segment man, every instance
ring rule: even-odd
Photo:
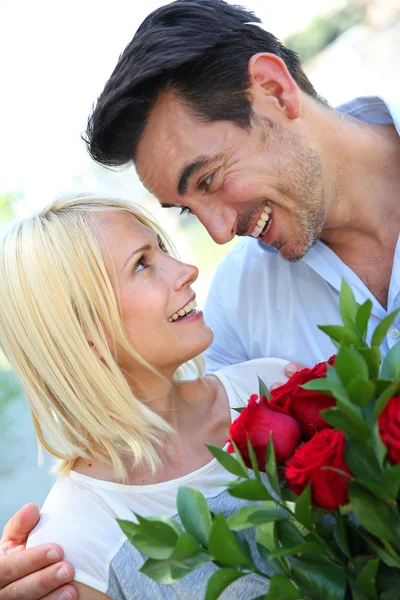
[[[372,299],[372,326],[400,304],[400,191],[400,140],[395,125],[400,129],[400,107],[386,106],[380,98],[355,100],[336,112],[320,98],[307,78],[296,55],[258,25],[258,20],[252,13],[226,4],[221,0],[179,0],[154,12],[146,19],[122,55],[97,104],[89,122],[87,136],[90,154],[100,163],[115,166],[133,162],[145,187],[166,207],[177,206],[196,215],[217,243],[225,243],[237,235],[244,237],[220,267],[210,293],[205,316],[217,335],[208,361],[211,368],[264,355],[279,356],[309,364],[328,358],[335,350],[315,325],[339,322],[338,295],[342,276],[350,283],[359,302]],[[0,600],[54,598],[59,595],[9,594],[6,586],[22,586],[27,579],[18,577],[35,569],[26,551],[0,558]],[[400,331],[399,316],[381,347],[384,353],[397,342]],[[12,525],[8,527],[8,538],[18,537]],[[17,574],[3,579],[10,559],[9,571]],[[25,543],[20,532],[18,543]]]

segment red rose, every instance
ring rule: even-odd
[[[332,427],[320,416],[320,411],[335,405],[335,398],[319,392],[311,391],[301,388],[300,386],[312,380],[326,377],[326,364],[334,365],[335,356],[332,356],[327,362],[319,363],[312,368],[305,368],[293,375],[286,383],[271,391],[271,399],[270,403],[275,403],[282,407],[297,420],[301,428],[302,438],[308,440],[317,432],[323,429]]]
[[[235,442],[240,451],[247,466],[251,469],[251,463],[248,451],[247,440],[249,440],[254,449],[260,470],[265,471],[266,449],[271,434],[276,456],[277,464],[283,464],[293,453],[300,441],[301,434],[299,424],[278,405],[271,405],[263,395],[258,401],[258,396],[255,394],[250,397],[248,405],[233,422],[230,428],[229,439]],[[235,452],[231,443],[228,448],[228,452]]]
[[[314,435],[311,440],[299,447],[291,459],[287,462],[285,470],[287,485],[295,494],[300,495],[307,485],[311,482],[312,501],[315,506],[330,510],[336,509],[340,505],[348,504],[348,477],[330,469],[326,469],[322,467],[332,467],[352,475],[344,459],[346,445],[344,432],[331,429],[325,429]]]
[[[396,396],[391,398],[382,412],[379,418],[379,423],[380,436],[388,451],[388,459],[394,463],[400,463],[400,396]]]

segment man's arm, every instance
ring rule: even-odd
[[[68,582],[73,582],[74,574],[74,568],[68,563],[63,560],[63,551],[61,547],[55,544],[46,544],[25,550],[27,537],[39,520],[39,511],[37,506],[33,504],[27,504],[16,513],[5,526],[0,543],[0,600],[78,600],[78,590]]]

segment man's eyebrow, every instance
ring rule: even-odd
[[[192,162],[184,167],[181,171],[178,178],[178,183],[177,190],[179,195],[183,197],[186,193],[188,188],[189,179],[194,175],[200,170],[208,165],[216,162],[220,158],[221,154],[211,156],[207,156],[203,155],[198,157]]]
[[[151,246],[150,244],[146,244],[141,247],[136,249],[131,252],[126,261],[123,267],[123,269],[125,269],[128,263],[134,255],[138,254],[138,253],[151,250]]]

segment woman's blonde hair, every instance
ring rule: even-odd
[[[125,333],[118,309],[118,304],[92,226],[91,212],[124,211],[131,214],[158,234],[171,253],[172,247],[166,235],[144,210],[127,201],[87,196],[76,196],[72,198],[56,199],[50,206],[33,216],[16,223],[0,243],[0,341],[8,360],[20,379],[24,393],[29,401],[39,444],[62,461],[57,471],[65,474],[73,467],[77,458],[95,457],[112,463],[117,478],[122,479],[127,475],[125,458],[129,455],[136,465],[145,461],[153,472],[159,464],[157,447],[172,429],[167,422],[136,398],[117,362],[114,349],[109,347],[105,335],[105,330],[111,333],[114,342],[128,352],[139,363],[161,376],[135,352]]]

